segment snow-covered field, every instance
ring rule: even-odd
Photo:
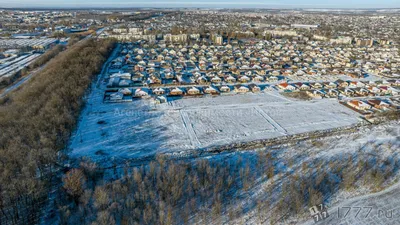
[[[76,133],[72,138],[70,146],[70,156],[75,157],[87,156],[95,160],[109,159],[110,157],[123,158],[138,158],[164,152],[184,153],[185,151],[219,145],[265,139],[305,132],[334,128],[354,124],[359,121],[357,113],[341,105],[335,100],[327,99],[315,101],[295,101],[287,99],[276,92],[259,93],[259,94],[232,95],[212,97],[175,99],[167,104],[154,105],[148,100],[140,100],[124,103],[103,103],[101,99],[100,90],[95,90],[91,95],[81,117]]]

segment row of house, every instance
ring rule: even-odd
[[[202,86],[180,87],[172,87],[168,88],[166,87],[148,88],[144,87],[138,88],[130,88],[110,89],[105,92],[104,99],[111,101],[122,101],[125,99],[138,98],[142,98],[164,96],[173,97],[194,96],[198,96],[207,94],[212,95],[240,93],[250,93],[248,92],[258,93],[258,92],[271,90],[271,86],[265,85],[261,86],[254,84],[248,84],[246,85],[221,85],[217,86],[213,85]]]
[[[370,71],[374,72],[373,68],[376,63],[369,62],[362,65],[357,61],[351,61],[352,54],[339,47],[327,50],[315,47],[296,45],[288,47],[283,43],[273,41],[271,42],[262,42],[252,46],[241,47],[228,45],[224,46],[208,46],[204,45],[182,46],[171,45],[162,47],[149,48],[149,46],[137,46],[131,43],[123,45],[120,56],[111,62],[110,68],[117,71],[121,70],[131,73],[135,80],[139,80],[144,84],[150,85],[155,84],[170,84],[174,85],[189,84],[203,84],[265,82],[275,82],[289,76],[301,76],[346,75],[353,78],[363,78]],[[381,53],[380,57],[387,57],[394,67],[396,64],[397,57],[389,57],[388,53]],[[286,56],[281,56],[275,52],[283,49],[290,55]],[[319,56],[328,57],[326,62],[319,60]],[[127,83],[136,83],[129,81],[124,81],[122,87]],[[338,52],[336,56],[332,56],[332,52]]]
[[[399,106],[394,105],[392,102],[385,100],[376,99],[362,100],[353,99],[346,102],[347,105],[359,111],[366,112],[372,112],[369,110],[377,110],[381,111],[384,110],[388,110],[392,109],[397,110],[397,107]]]
[[[340,95],[348,97],[380,96],[385,95],[391,95],[396,96],[400,95],[400,80],[396,80],[370,81],[366,82],[360,81],[348,81],[338,80],[334,82],[304,82],[288,83],[284,82],[276,85],[280,90],[287,91],[306,91],[306,93],[312,97],[318,98],[327,97],[337,97]]]
[[[270,88],[275,87],[280,90],[292,92],[293,91],[305,91],[310,96],[314,98],[336,98],[340,96],[349,97],[381,96],[385,96],[389,95],[396,96],[400,95],[400,80],[364,81],[345,81],[340,79],[334,82],[298,82],[292,83],[282,82],[275,85],[269,85],[261,83],[248,83],[244,82],[243,84],[237,83],[233,84],[207,83],[200,83],[200,86],[185,87],[177,85],[171,85],[174,87],[163,86],[165,87],[151,88],[143,86],[142,90],[151,90],[146,92],[147,94],[160,95],[175,95],[180,96],[187,95],[206,94],[214,94],[234,92],[238,93],[255,92],[261,91],[266,87]],[[127,81],[133,82],[129,73],[121,73],[117,78],[115,73],[109,80],[108,87],[129,87],[133,85]],[[217,92],[213,93],[214,88]],[[127,78],[121,80],[123,77]]]
[[[156,71],[153,67],[143,72],[137,71],[131,74],[129,73],[122,73],[118,70],[119,72],[111,75],[110,78],[117,77],[123,79],[139,81],[144,85],[157,85],[162,84],[166,85],[171,84],[175,85],[200,84],[221,84],[246,83],[253,82],[260,83],[267,82],[272,83],[288,79],[292,72],[289,70],[284,71],[274,70],[259,70],[245,71],[241,70],[231,71],[222,70],[205,72],[199,71],[190,72],[182,71],[182,67],[176,68],[177,70],[161,68]],[[299,76],[306,74],[311,75],[315,74],[318,75],[316,71],[310,70],[305,72],[302,70],[298,70],[295,75]],[[353,78],[361,78],[364,76],[358,71],[350,71],[347,75]],[[129,83],[135,83],[130,81],[125,81]],[[130,74],[127,76],[124,74]]]
[[[183,61],[190,61],[199,65],[200,70],[228,68],[245,69],[268,69],[268,67],[277,69],[288,68],[292,69],[305,68],[315,68],[319,69],[334,68],[338,69],[345,68],[359,68],[364,65],[368,65],[368,69],[372,70],[380,66],[380,63],[386,62],[391,71],[395,71],[399,66],[400,58],[395,50],[388,52],[384,49],[347,48],[333,47],[309,46],[283,41],[272,41],[270,42],[260,42],[256,45],[243,47],[230,45],[222,46],[208,46],[204,45],[182,46],[169,45],[164,47],[159,46],[154,48],[136,47],[128,45],[121,51],[128,53],[124,56],[128,58],[133,58],[138,62],[142,62],[144,67],[148,67],[148,63],[158,62],[164,66],[176,67],[173,65]],[[364,57],[366,62],[354,61],[355,55]]]

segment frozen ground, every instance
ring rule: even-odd
[[[400,224],[400,182],[383,191],[378,193],[369,194],[344,201],[340,204],[336,205],[328,210],[329,214],[329,217],[317,223],[318,224],[323,225],[359,224],[379,225],[384,224]],[[303,223],[308,225],[317,224],[312,220]]]
[[[287,99],[276,92],[211,97],[174,99],[167,104],[154,105],[148,100],[140,100],[124,103],[105,103],[101,101],[100,89],[95,89],[88,99],[88,103],[80,119],[76,133],[72,138],[70,149],[70,156],[79,157],[87,156],[96,160],[106,159],[111,157],[126,158],[149,156],[161,152],[173,152],[180,153],[189,150],[233,143],[272,138],[280,136],[339,127],[354,124],[359,121],[357,113],[341,105],[335,100],[327,99],[315,101],[294,101]]]
[[[264,177],[259,177],[255,185],[248,192],[238,193],[235,195],[246,196],[239,203],[230,207],[237,209],[246,209],[249,211],[244,216],[237,220],[228,224],[260,224],[257,217],[257,209],[254,202],[268,200],[272,204],[277,199],[274,199],[278,194],[271,195],[267,188],[271,188],[276,192],[280,191],[279,187],[287,177],[287,173],[293,173],[301,170],[302,164],[310,164],[321,161],[325,162],[336,161],[340,161],[351,155],[354,160],[364,160],[369,157],[392,160],[399,159],[400,147],[399,132],[400,134],[399,122],[394,122],[389,124],[381,125],[374,127],[362,127],[356,132],[349,134],[325,137],[317,140],[323,145],[319,146],[313,145],[311,141],[303,141],[291,146],[278,146],[278,150],[268,149],[275,157],[274,165],[280,170],[270,181]],[[328,203],[330,217],[317,224],[399,224],[400,220],[399,193],[400,185],[397,181],[400,175],[398,171],[391,180],[394,185],[380,193],[370,194],[373,191],[359,183],[353,191],[339,191],[330,197]],[[301,218],[290,218],[278,224],[305,224],[310,225],[315,223],[308,214]],[[250,160],[253,156],[256,165],[257,156],[254,153],[265,149],[257,149],[257,150],[238,153],[232,153],[237,157],[241,157]],[[393,218],[386,218],[381,212],[393,212]],[[373,207],[370,216],[365,216],[367,207]],[[344,207],[351,207],[351,213],[345,217],[344,214],[348,209]],[[356,215],[357,211],[357,207],[364,207],[358,217]],[[262,224],[270,224],[268,219]],[[338,215],[338,207],[341,214]],[[287,212],[280,212],[283,215]],[[265,216],[269,219],[269,214]]]

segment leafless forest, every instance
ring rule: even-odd
[[[297,165],[291,160],[276,159],[274,150],[256,152],[239,156],[214,159],[200,159],[192,161],[173,161],[161,156],[148,164],[136,167],[110,168],[106,173],[89,160],[83,160],[78,168],[68,171],[63,177],[63,186],[57,198],[57,203],[62,224],[158,224],[210,224],[235,223],[244,224],[243,215],[251,211],[255,213],[257,224],[270,224],[283,223],[292,216],[307,215],[309,207],[327,201],[339,190],[351,190],[360,185],[365,185],[374,190],[379,190],[397,170],[400,162],[383,158],[373,154],[358,157],[348,154],[329,160],[317,159]],[[289,167],[286,171],[279,168],[283,164]],[[378,152],[379,146],[369,143]],[[258,196],[251,196],[258,192]]]
[[[78,44],[58,55],[47,64],[45,69],[35,76],[24,88],[13,93],[6,98],[2,99],[0,105],[0,187],[0,224],[32,224],[37,222],[41,211],[41,206],[46,202],[55,172],[57,171],[58,151],[64,148],[75,125],[77,117],[83,104],[82,98],[93,78],[99,71],[113,46],[113,42],[89,40]]]

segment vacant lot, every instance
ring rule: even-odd
[[[110,157],[132,158],[151,155],[161,152],[169,152],[173,151],[179,154],[184,154],[188,150],[226,144],[271,138],[305,132],[334,128],[358,123],[358,114],[341,105],[334,100],[302,101],[291,101],[274,92],[265,93],[214,97],[177,99],[166,104],[154,106],[148,100],[140,100],[128,103],[102,103],[101,98],[93,94],[81,118],[78,129],[72,140],[70,147],[72,156],[89,156],[95,159],[106,159]]]

